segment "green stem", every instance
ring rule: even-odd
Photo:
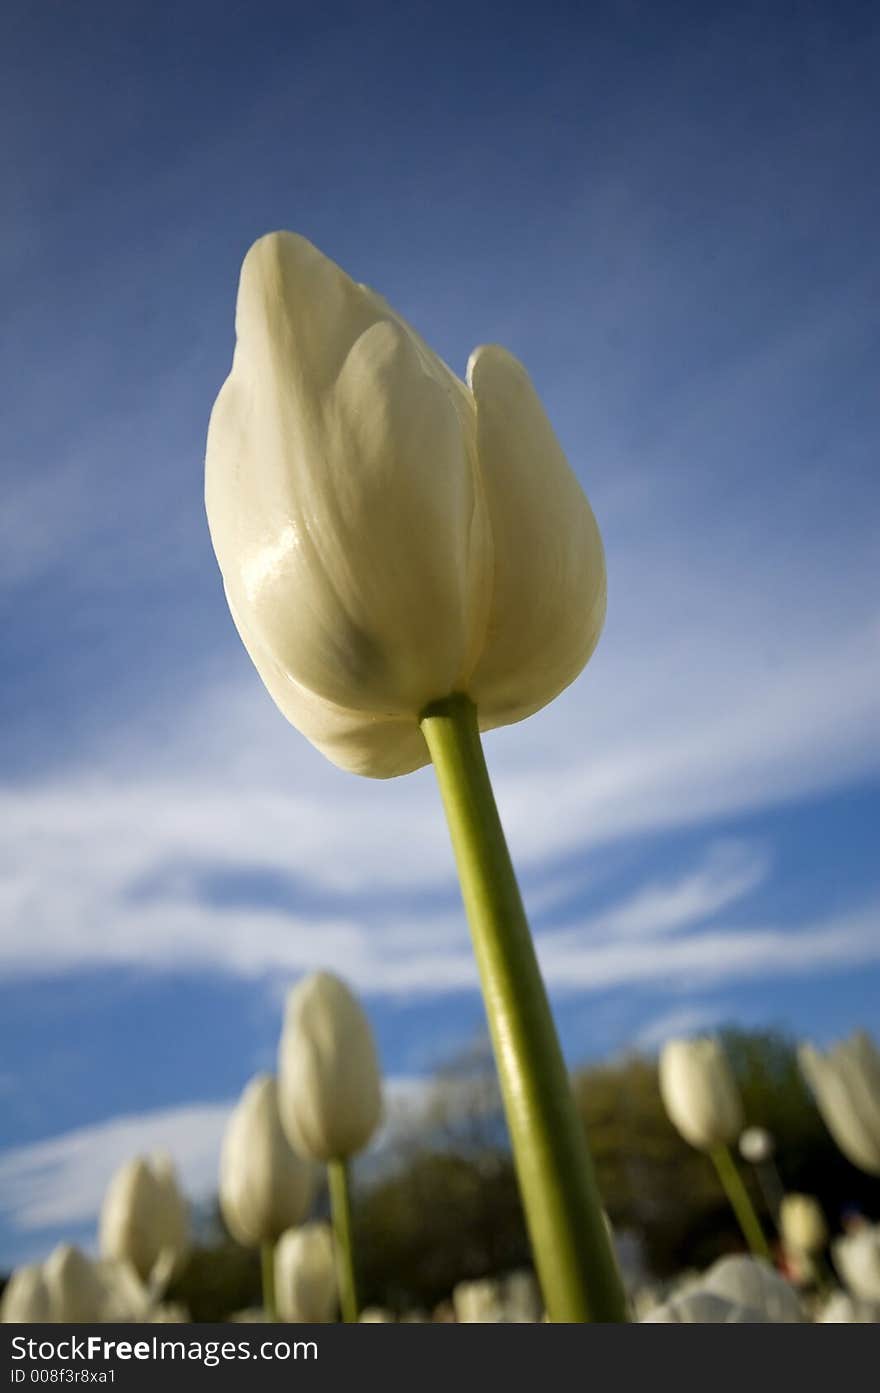
[[[427,707],[420,722],[433,762],[447,818],[481,980],[519,1184],[537,1271],[551,1322],[626,1322],[626,1305],[620,1277],[602,1210],[583,1127],[577,1111],[488,775],[479,734],[476,709],[467,697],[456,695]]]
[[[344,1160],[328,1161],[328,1182],[335,1240],[341,1315],[345,1323],[354,1323],[358,1322],[358,1302],[353,1241],[348,1167]]]
[[[711,1149],[710,1155],[751,1252],[772,1262],[766,1238],[748,1192],[728,1147],[723,1145]]]
[[[277,1322],[278,1316],[276,1304],[274,1260],[275,1256],[275,1244],[271,1241],[265,1241],[260,1248],[261,1261],[263,1306],[267,1317],[271,1322]]]

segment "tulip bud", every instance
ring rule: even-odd
[[[172,1165],[165,1156],[149,1159],[137,1158],[123,1166],[113,1177],[108,1187],[102,1207],[99,1226],[99,1242],[102,1255],[109,1259],[129,1262],[143,1281],[151,1281],[155,1287],[166,1282],[187,1250],[188,1223],[185,1203],[178,1189]]]
[[[379,1067],[372,1031],[363,1010],[345,984],[331,973],[319,972],[301,981],[290,994],[278,1054],[278,1100],[282,1124],[292,1147],[302,1156],[321,1161],[342,1160],[362,1149],[372,1136],[381,1116],[381,1087]]]
[[[880,1053],[866,1033],[859,1032],[823,1054],[810,1045],[803,1045],[799,1052],[801,1068],[815,1096],[820,1113],[837,1145],[853,1164],[870,1174],[880,1176]]]
[[[780,1207],[780,1227],[784,1245],[791,1253],[812,1256],[821,1252],[828,1242],[828,1229],[822,1210],[815,1198],[809,1195],[793,1193],[785,1196]]]
[[[741,1134],[739,1140],[739,1147],[740,1153],[744,1160],[754,1165],[764,1164],[770,1160],[774,1153],[774,1142],[771,1133],[762,1127],[754,1126],[745,1129]]]
[[[279,1314],[282,1320],[299,1323],[328,1323],[334,1319],[337,1305],[337,1288],[334,1245],[330,1227],[322,1223],[309,1223],[299,1228],[289,1230],[280,1237],[275,1250],[275,1294]]]
[[[661,1095],[669,1118],[686,1141],[699,1150],[708,1150],[721,1145],[728,1145],[739,1133],[742,1123],[742,1110],[738,1091],[719,1041],[710,1037],[688,1040],[672,1040],[665,1045],[660,1056],[659,1069]]]
[[[557,441],[525,369],[503,348],[480,348],[471,356],[465,386],[381,298],[349,277],[302,237],[274,232],[251,247],[242,269],[236,312],[237,340],[232,370],[213,408],[207,442],[205,506],[233,620],[255,665],[282,713],[336,765],[374,778],[399,775],[429,762],[418,721],[426,705],[454,693],[467,694],[476,706],[483,731],[520,720],[546,704],[576,678],[594,650],[605,618],[606,580],[602,541],[589,504]]]
[[[859,1300],[880,1303],[880,1225],[866,1225],[853,1232],[837,1239],[833,1245],[834,1263],[841,1278],[851,1294]]]
[[[307,1213],[313,1193],[314,1181],[312,1167],[292,1150],[281,1126],[276,1080],[268,1075],[259,1075],[248,1084],[228,1123],[221,1151],[219,1197],[224,1220],[233,1236],[246,1246],[256,1246],[276,1240],[285,1230],[301,1223]]]
[[[77,1248],[63,1243],[55,1249],[45,1263],[43,1271],[49,1298],[51,1320],[60,1323],[97,1323],[106,1321],[113,1311],[108,1311],[109,1285],[96,1265]]]
[[[33,1264],[18,1268],[12,1274],[0,1298],[0,1323],[46,1323],[51,1320],[50,1299],[42,1265]]]

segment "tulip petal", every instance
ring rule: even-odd
[[[561,448],[525,369],[512,355],[495,345],[476,350],[468,364],[468,379],[477,409],[477,453],[491,529],[494,554],[494,583],[484,648],[468,684],[484,729],[522,719],[550,701],[576,678],[596,646],[605,617],[606,585],[604,554],[599,531],[588,501]]]
[[[263,645],[245,624],[227,592],[230,613],[244,645],[264,685],[282,714],[327,758],[339,768],[369,777],[385,779],[411,772],[427,764],[430,756],[419,726],[412,719],[375,716],[347,709],[317,696],[299,683],[277,662],[269,648]]]
[[[238,343],[232,370],[212,413],[207,452],[206,498],[212,537],[228,593],[253,640],[271,652],[282,674],[320,698],[372,716],[416,718],[426,703],[453,690],[473,641],[472,572],[483,563],[474,472],[462,423],[462,399],[402,324],[307,242],[290,234],[275,234],[258,242],[244,262],[237,312]]]

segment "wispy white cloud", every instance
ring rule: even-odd
[[[134,1156],[164,1152],[172,1158],[182,1188],[193,1201],[203,1201],[216,1192],[221,1141],[235,1098],[219,1102],[195,1101],[159,1110],[118,1116],[24,1146],[0,1152],[0,1220],[19,1234],[59,1229],[96,1221],[106,1188],[114,1172]],[[391,1143],[399,1129],[416,1127],[423,1116],[427,1082],[417,1077],[395,1076],[384,1080],[385,1119],[370,1148],[376,1153]]]

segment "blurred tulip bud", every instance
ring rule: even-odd
[[[827,1127],[839,1148],[854,1165],[871,1174],[880,1176],[880,1053],[867,1034],[860,1031],[823,1054],[807,1043],[799,1051],[800,1064]]]
[[[464,1281],[457,1284],[452,1293],[452,1299],[457,1323],[499,1323],[505,1320],[503,1293],[501,1283],[490,1278]]]
[[[757,1165],[765,1163],[772,1159],[775,1150],[773,1136],[765,1128],[754,1126],[745,1129],[741,1134],[739,1140],[739,1149],[742,1158],[751,1164]]]
[[[741,1304],[719,1295],[698,1288],[692,1291],[686,1292],[654,1308],[641,1317],[641,1323],[766,1323],[768,1319],[761,1311]]]
[[[150,1282],[155,1292],[166,1283],[185,1255],[188,1243],[188,1222],[186,1206],[178,1188],[172,1164],[168,1158],[160,1156],[151,1159],[137,1158],[126,1164],[114,1175],[108,1187],[102,1207],[99,1226],[99,1242],[102,1255],[109,1259],[130,1263],[141,1280]]]
[[[283,1127],[292,1146],[302,1156],[325,1162],[346,1159],[366,1146],[381,1117],[381,1081],[372,1028],[358,1002],[341,979],[322,971],[302,980],[290,994],[279,1048],[278,1063],[278,1102]]]
[[[228,1123],[221,1151],[219,1197],[224,1220],[233,1236],[247,1247],[275,1241],[285,1230],[301,1223],[306,1216],[314,1190],[314,1168],[292,1150],[281,1125],[276,1081],[271,1075],[259,1075],[248,1084]]]
[[[212,412],[207,444],[206,503],[210,530],[233,619],[255,666],[282,713],[335,764],[366,776],[393,777],[429,762],[417,721],[428,703],[463,692],[476,703],[482,730],[516,722],[541,708],[575,679],[596,647],[606,612],[606,576],[602,543],[593,514],[522,365],[501,347],[480,347],[470,358],[465,386],[381,297],[351,279],[302,237],[282,232],[262,237],[245,256],[238,293],[234,363]]]
[[[831,1295],[820,1309],[815,1318],[817,1323],[880,1323],[880,1303],[856,1300],[847,1294],[838,1290]]]
[[[852,1295],[859,1300],[880,1303],[880,1225],[866,1225],[854,1232],[837,1239],[832,1248],[835,1266],[842,1280]]]
[[[761,1258],[737,1255],[720,1259],[703,1275],[698,1289],[724,1298],[739,1305],[759,1312],[764,1321],[772,1323],[805,1323],[807,1318],[798,1296],[789,1283]]]
[[[816,1255],[824,1249],[828,1241],[828,1228],[821,1208],[815,1198],[804,1194],[792,1193],[784,1196],[780,1209],[780,1228],[785,1248],[795,1254]]]
[[[364,1308],[358,1317],[359,1323],[396,1323],[396,1318],[394,1312],[376,1306]]]
[[[5,1323],[45,1323],[51,1321],[50,1299],[42,1265],[33,1264],[20,1267],[13,1272],[0,1298],[0,1322]]]
[[[686,1141],[700,1151],[731,1143],[737,1137],[742,1125],[742,1108],[737,1088],[719,1040],[707,1038],[669,1041],[662,1050],[659,1063],[660,1090],[665,1108],[671,1121]]]
[[[333,1237],[328,1224],[310,1223],[299,1228],[290,1230],[281,1236],[275,1250],[275,1292],[278,1311],[282,1320],[299,1323],[329,1323],[335,1318],[338,1300]]]

